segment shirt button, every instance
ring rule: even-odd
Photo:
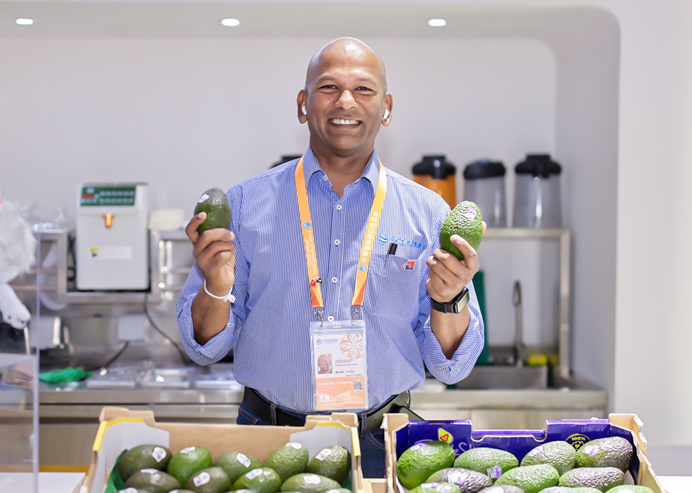
[[[339,239],[335,239],[334,243],[336,244],[334,245],[340,245],[340,241]]]
[[[322,179],[324,180],[322,181],[328,181],[328,178],[325,174]]]
[[[334,321],[334,317],[332,316],[328,316],[328,320],[329,322],[333,322]]]
[[[334,277],[331,279],[332,283],[337,283],[338,281],[337,277]]]
[[[341,204],[337,204],[336,207],[337,210],[342,210],[342,206]]]

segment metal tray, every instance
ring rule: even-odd
[[[93,375],[86,380],[85,385],[88,388],[100,389],[119,388],[134,388],[140,380],[144,371],[143,369],[120,369],[116,370],[111,370],[104,375],[97,374]]]
[[[153,388],[181,388],[186,389],[190,387],[192,373],[192,369],[153,369],[146,372],[146,373],[139,383],[142,387]]]

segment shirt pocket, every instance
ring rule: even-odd
[[[368,287],[363,307],[372,314],[411,322],[418,317],[419,309],[419,293],[421,281],[421,271],[424,267],[425,258],[423,252],[417,251],[417,257],[403,257],[396,255],[372,254],[368,282]]]

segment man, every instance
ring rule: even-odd
[[[331,355],[327,354],[323,354],[318,357],[318,363],[317,361],[318,369],[318,373],[323,374],[331,374],[332,370]]]
[[[186,228],[196,261],[179,299],[177,312],[181,339],[191,359],[204,366],[221,358],[234,346],[235,376],[246,388],[237,423],[300,425],[306,415],[326,409],[316,397],[321,379],[335,377],[316,374],[313,346],[329,339],[316,336],[320,328],[362,327],[362,332],[339,335],[348,350],[338,364],[356,369],[351,397],[366,394],[367,407],[355,410],[359,416],[365,477],[384,477],[383,431],[379,428],[383,412],[407,411],[408,391],[424,383],[425,367],[442,382],[455,383],[469,374],[483,346],[483,325],[471,279],[479,267],[477,252],[458,235],[451,240],[464,253],[464,262],[439,248],[439,230],[450,209],[440,196],[381,166],[373,145],[378,131],[391,123],[393,99],[387,91],[384,63],[372,49],[354,38],[340,38],[326,45],[310,60],[304,89],[297,96],[298,122],[309,125],[310,145],[302,159],[281,165],[231,188],[227,194],[233,211],[231,229],[211,229],[200,235],[196,231],[207,215],[195,215]]]

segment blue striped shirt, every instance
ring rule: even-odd
[[[234,370],[238,382],[258,391],[269,400],[286,409],[307,413],[314,410],[309,331],[310,322],[317,320],[312,310],[295,183],[296,160],[265,172],[232,187],[227,194],[232,210],[232,230],[235,234],[236,262],[233,294],[236,298],[226,328],[203,346],[194,341],[191,305],[203,281],[203,275],[195,263],[176,304],[180,338],[189,356],[200,365],[210,364],[225,356],[235,345]],[[378,407],[392,396],[421,385],[425,378],[425,366],[440,381],[451,384],[465,378],[472,368],[484,344],[483,324],[474,288],[470,282],[470,324],[458,348],[450,359],[446,358],[430,327],[430,301],[425,285],[428,275],[426,260],[439,245],[439,228],[451,209],[439,195],[392,171],[387,168],[387,191],[370,265],[361,315],[366,324],[369,403],[372,409]],[[345,188],[340,199],[309,148],[304,157],[304,171],[312,220],[326,316],[338,320],[350,320],[357,262],[379,177],[378,157],[374,152],[361,177]],[[398,244],[397,251],[384,262],[388,246],[393,242]],[[416,261],[413,270],[405,270],[406,261]]]

